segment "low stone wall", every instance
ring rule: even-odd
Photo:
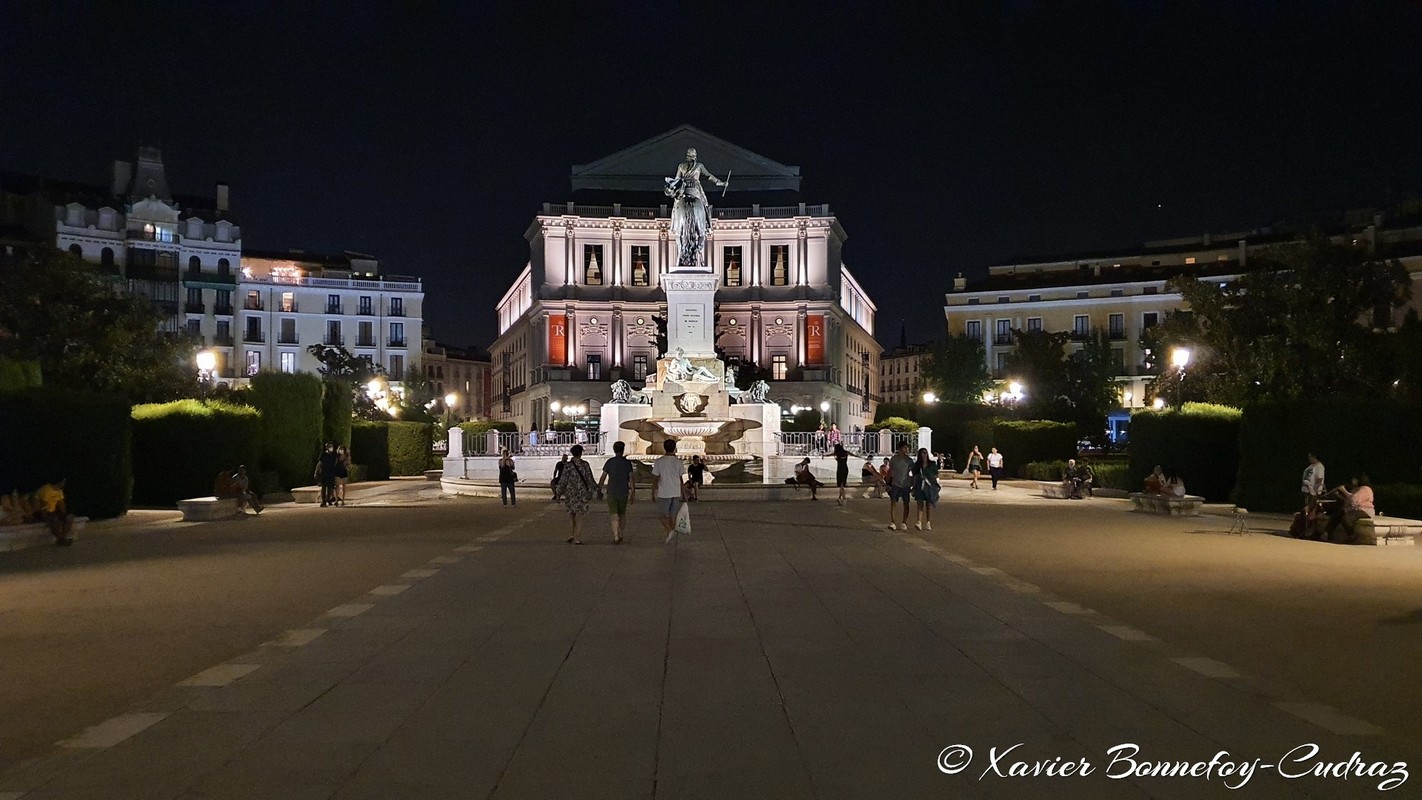
[[[178,510],[182,512],[182,521],[207,521],[227,519],[243,514],[236,498],[218,498],[214,496],[191,498],[178,501],[177,506]]]
[[[28,523],[24,524],[0,526],[0,552],[16,551],[33,547],[46,546],[54,546],[55,540],[48,525],[41,523]],[[75,517],[71,528],[71,537],[76,540],[88,521],[88,517]]]
[[[1373,517],[1359,520],[1355,527],[1359,544],[1382,546],[1413,546],[1418,536],[1422,536],[1422,521],[1391,517]]]
[[[1187,495],[1183,498],[1171,497],[1156,494],[1138,493],[1131,493],[1130,497],[1134,510],[1154,514],[1175,516],[1179,515],[1198,516],[1204,501],[1204,497]]]

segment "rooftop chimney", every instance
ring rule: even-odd
[[[960,271],[953,280],[953,291],[964,291],[966,288],[966,279]]]
[[[130,162],[116,159],[113,163],[113,175],[112,194],[116,196],[121,196],[125,194],[131,179],[131,166]]]
[[[229,210],[229,186],[224,182],[218,182],[215,187],[216,211],[220,214],[226,214]]]

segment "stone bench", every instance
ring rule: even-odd
[[[1129,495],[1134,510],[1147,513],[1173,516],[1182,515],[1197,516],[1204,501],[1204,497],[1187,495],[1183,497],[1166,496],[1157,494],[1139,493],[1132,493]]]
[[[1413,546],[1418,536],[1422,536],[1422,521],[1382,516],[1361,519],[1354,525],[1358,544],[1382,546],[1394,546],[1398,545]]]
[[[1063,482],[1039,481],[1039,485],[1042,497],[1056,499],[1070,499],[1070,491]]]
[[[319,503],[321,499],[321,486],[305,486],[303,487],[296,487],[291,490],[293,501],[297,503]]]
[[[178,501],[177,506],[182,513],[182,521],[207,521],[227,519],[237,516],[243,513],[239,508],[237,498],[220,498],[213,496],[193,498]]]
[[[56,542],[48,524],[42,523],[23,523],[25,524],[0,526],[0,552],[15,551],[40,546],[54,545]],[[76,516],[72,522],[70,536],[72,540],[76,540],[88,521],[88,517]]]

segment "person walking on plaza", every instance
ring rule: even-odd
[[[621,545],[625,532],[627,510],[635,497],[634,465],[624,456],[625,444],[621,441],[614,441],[613,446],[614,455],[605,462],[597,487],[598,497],[602,498],[605,485],[614,545]]]
[[[914,461],[909,455],[909,445],[905,442],[901,442],[896,453],[889,462],[889,483],[890,517],[889,529],[907,530],[907,519],[909,515]],[[900,504],[903,506],[902,521],[895,523],[895,507]]]
[[[335,485],[337,457],[334,443],[328,441],[324,445],[323,451],[319,458],[314,475],[321,487],[321,507],[335,505]]]
[[[865,462],[861,469],[861,484],[865,487],[862,495],[863,499],[877,498],[882,495],[882,482],[878,470],[874,466],[872,458],[866,458]]]
[[[699,491],[704,480],[705,466],[699,455],[693,455],[691,463],[687,467],[687,479],[686,484],[687,494],[686,501],[691,502],[699,501]]]
[[[516,506],[516,486],[517,478],[515,462],[507,448],[503,448],[498,462],[499,470],[498,478],[500,487],[501,500],[504,506]]]
[[[975,490],[979,488],[978,483],[978,479],[983,467],[983,455],[975,444],[967,458],[967,462],[966,471],[971,475],[971,488]]]
[[[838,488],[838,505],[843,506],[846,501],[847,485],[849,470],[847,461],[849,456],[848,452],[841,443],[837,442],[833,446],[834,450],[833,454],[836,462],[836,484]],[[838,434],[837,427],[834,433]]]
[[[680,458],[676,456],[676,440],[669,438],[663,442],[664,454],[653,463],[653,495],[660,521],[667,534],[666,542],[670,543],[675,535],[676,518],[682,502],[683,490],[683,466]]]
[[[575,545],[582,545],[580,535],[583,522],[591,500],[597,491],[590,466],[582,458],[583,446],[574,444],[570,451],[572,458],[560,472],[557,493],[562,499],[569,513],[572,530],[572,535],[565,541]]]
[[[939,472],[937,461],[931,457],[927,448],[921,448],[914,463],[912,473],[914,499],[917,506],[917,520],[915,528],[919,530],[932,530],[931,521],[931,513],[938,500],[940,488],[938,476]]]
[[[989,473],[991,477],[992,486],[993,490],[997,490],[999,481],[1002,477],[1004,470],[1004,457],[996,447],[992,447],[986,458]]]
[[[562,456],[559,462],[554,465],[552,478],[550,484],[552,491],[552,501],[557,503],[560,499],[559,489],[561,476],[568,462],[569,454],[565,452]]]
[[[347,448],[343,445],[339,445],[336,450],[335,483],[335,498],[338,505],[345,506],[346,485],[348,481],[351,460]]]

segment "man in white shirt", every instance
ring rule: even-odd
[[[1325,472],[1324,464],[1312,453],[1308,453],[1308,465],[1302,474],[1301,490],[1304,497],[1305,511],[1312,509],[1326,491]]]
[[[990,452],[987,456],[987,465],[991,478],[993,490],[997,490],[999,481],[1003,475],[1004,467],[1004,456],[1000,453],[996,447],[992,447]]]
[[[682,501],[684,468],[680,458],[676,456],[676,440],[669,438],[664,441],[665,454],[654,462],[652,470],[654,502],[656,506],[661,524],[667,532],[667,542],[671,541],[675,535],[675,521]]]

